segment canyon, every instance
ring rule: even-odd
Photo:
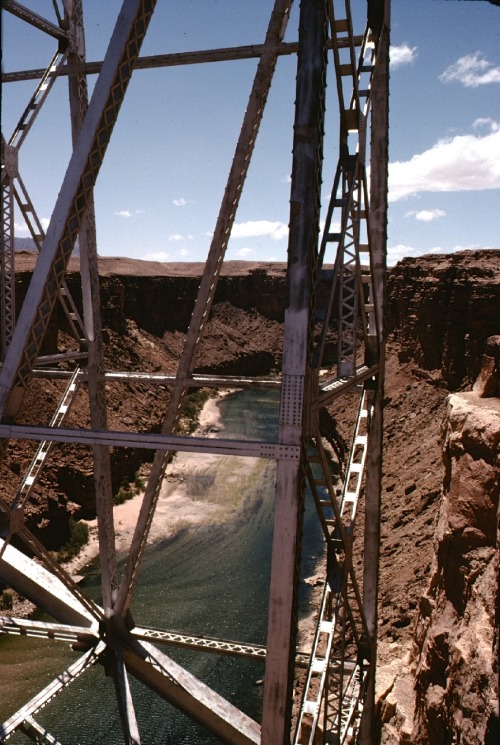
[[[500,412],[498,383],[500,251],[478,250],[405,259],[388,272],[386,312],[387,347],[385,397],[377,690],[379,741],[391,745],[398,743],[489,743],[498,742],[498,605],[499,601],[498,532]],[[101,257],[99,265],[106,362],[108,370],[130,369],[169,373],[175,372],[203,268],[201,264],[164,264]],[[286,265],[228,261],[224,266],[207,330],[199,353],[196,371],[230,375],[265,375],[280,370],[284,310],[286,303]],[[55,551],[69,538],[69,517],[90,519],[95,515],[92,464],[83,446],[66,446],[64,462],[55,453],[36,488],[26,514],[28,525]],[[169,395],[165,384],[151,388],[135,383],[108,383],[107,388],[109,428],[158,431]],[[46,423],[48,405],[58,400],[65,382],[36,377],[28,393],[19,421]],[[147,455],[132,448],[112,451],[114,490],[133,482]],[[330,411],[333,440],[339,452],[348,438],[353,414],[348,395],[336,401]],[[2,478],[8,493],[15,490],[32,454],[29,447],[15,447],[8,450]],[[57,307],[41,352],[48,355],[73,345],[65,317]],[[32,254],[20,253],[16,261],[16,297],[19,306],[26,292],[35,260]],[[83,386],[69,414],[68,426],[87,426],[88,414]],[[80,282],[77,259],[72,259],[66,280],[73,296],[80,303]]]

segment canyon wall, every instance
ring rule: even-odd
[[[449,388],[453,390],[476,379],[479,371],[485,340],[499,331],[500,271],[500,251],[477,250],[443,255],[433,254],[422,257],[405,259],[390,271],[388,278],[386,312],[388,332],[400,348],[400,361],[413,360],[423,370],[440,377]]]
[[[498,598],[497,540],[499,399],[498,376],[498,344],[486,346],[488,338],[500,332],[500,251],[466,251],[451,255],[434,255],[404,260],[388,273],[387,300],[388,357],[387,362],[378,672],[379,738],[384,743],[469,744],[498,742],[497,681],[498,627],[495,609]],[[108,368],[174,372],[201,278],[202,265],[169,265],[118,259],[100,259],[101,291]],[[260,375],[280,368],[282,320],[286,304],[285,265],[228,262],[221,276],[211,317],[198,362],[198,371]],[[88,517],[92,506],[92,469],[76,450],[66,465],[58,464],[57,456],[38,487],[30,525],[54,542],[63,532],[68,513]],[[136,425],[145,430],[158,428],[169,394],[161,385],[151,392],[127,384],[125,396],[118,385],[108,385],[109,427],[120,429]],[[38,387],[27,401],[27,418],[60,394],[52,381],[35,382]],[[67,329],[59,308],[54,314],[43,352],[54,352]],[[138,461],[128,450],[126,463],[115,462],[115,484],[132,477]],[[24,466],[24,454],[9,454],[6,488]],[[26,291],[30,274],[28,265],[17,274],[18,305]],[[349,416],[349,401],[338,401],[335,414],[338,429]],[[66,280],[79,301],[79,274],[73,262]],[[72,416],[79,425],[86,420],[85,409],[77,403]],[[479,385],[469,390],[479,374]]]

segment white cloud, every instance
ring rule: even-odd
[[[170,260],[171,256],[167,252],[163,251],[156,251],[158,252],[153,252],[143,255],[140,260],[151,261],[155,261],[162,262]]]
[[[429,210],[411,211],[406,213],[405,217],[414,217],[416,220],[424,222],[430,222],[440,218],[446,216],[446,212],[437,208]]]
[[[193,204],[192,200],[188,200],[182,197],[181,198],[177,198],[173,200],[173,204],[178,207],[183,207],[189,204]]]
[[[498,131],[500,128],[500,122],[496,122],[490,117],[479,117],[474,121],[472,125],[473,129],[478,129],[482,127],[486,127],[492,132]]]
[[[413,63],[418,53],[418,47],[411,47],[407,43],[397,46],[390,46],[390,63],[392,70],[404,65]]]
[[[264,236],[269,236],[274,240],[280,240],[288,235],[288,226],[278,221],[257,220],[234,224],[231,235],[234,238],[244,238]]]
[[[114,212],[117,216],[129,218],[131,217],[131,212],[128,210],[123,210],[119,211]]]
[[[29,229],[27,224],[24,220],[21,222],[14,222],[14,234],[20,236],[20,234],[29,234]],[[46,232],[47,229],[50,222],[50,218],[43,217],[39,219],[43,231]]]
[[[484,136],[462,135],[440,140],[430,149],[414,156],[408,161],[397,161],[389,165],[389,200],[394,201],[421,192],[446,192],[479,190],[500,188],[500,128]]]
[[[243,248],[236,251],[235,255],[237,256],[244,257],[249,255],[254,252],[253,251],[253,250],[254,249],[246,247],[248,248]]]
[[[404,244],[398,244],[398,245],[387,248],[387,265],[392,266],[398,262],[402,259],[409,256],[415,255],[416,251],[415,249],[411,247]]]
[[[454,63],[447,67],[439,77],[439,80],[444,83],[455,82],[461,83],[466,87],[476,87],[483,85],[494,83],[500,83],[500,67],[496,67],[490,62],[483,58],[480,52],[478,52],[461,57]]]
[[[189,255],[189,253],[188,249],[184,248],[183,248],[178,252],[180,256],[184,257]]]
[[[448,254],[455,253],[459,251],[474,250],[498,250],[498,248],[476,244],[464,246],[458,245],[446,247],[440,246],[435,246],[424,249],[416,249],[404,244],[400,244],[392,247],[388,247],[387,260],[388,266],[393,266],[404,258],[412,258],[426,255],[437,254]]]
[[[194,236],[190,234],[190,235],[185,236],[180,234],[173,234],[169,236],[168,240],[171,241],[189,241],[194,239]]]

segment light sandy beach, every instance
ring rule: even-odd
[[[151,541],[170,537],[180,529],[192,525],[200,524],[212,519],[215,513],[221,510],[221,506],[192,499],[186,492],[185,481],[186,474],[204,473],[216,456],[188,453],[183,452],[176,455],[168,468],[167,476],[160,495],[150,535]],[[129,548],[140,510],[144,494],[141,492],[129,500],[113,508],[116,546],[118,553],[125,553]],[[75,578],[99,553],[97,526],[97,519],[85,521],[89,528],[89,539],[78,555],[64,565],[66,570]],[[199,416],[196,434],[211,437],[222,428],[218,403],[223,395],[228,395],[231,391],[225,391],[217,398],[211,398],[207,400]]]

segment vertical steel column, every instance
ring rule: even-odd
[[[311,308],[314,270],[317,258],[323,130],[326,53],[326,0],[303,0],[301,4],[293,156],[289,245],[288,252],[288,295],[285,320],[279,438],[281,443],[301,447],[301,459],[297,461],[283,459],[278,461],[274,521],[262,730],[262,745],[279,745],[289,742],[290,735],[293,671],[293,658],[295,650],[297,600],[306,464],[305,438],[308,432],[310,354],[311,338]]]
[[[372,665],[375,670],[377,650],[377,616],[379,572],[381,493],[383,426],[385,332],[383,311],[386,270],[388,163],[388,95],[389,61],[390,1],[385,0],[383,11],[380,2],[369,3],[369,17],[374,5],[379,12],[372,15],[372,22],[379,34],[376,43],[377,62],[372,83],[371,104],[372,108],[371,139],[371,168],[370,223],[373,264],[372,273],[375,314],[379,343],[378,354],[379,372],[373,407],[373,414],[369,437],[366,467],[364,557],[363,602],[369,635],[371,640]],[[370,745],[373,741],[373,730],[375,683],[375,676],[371,676],[366,696],[360,730],[359,745]]]

